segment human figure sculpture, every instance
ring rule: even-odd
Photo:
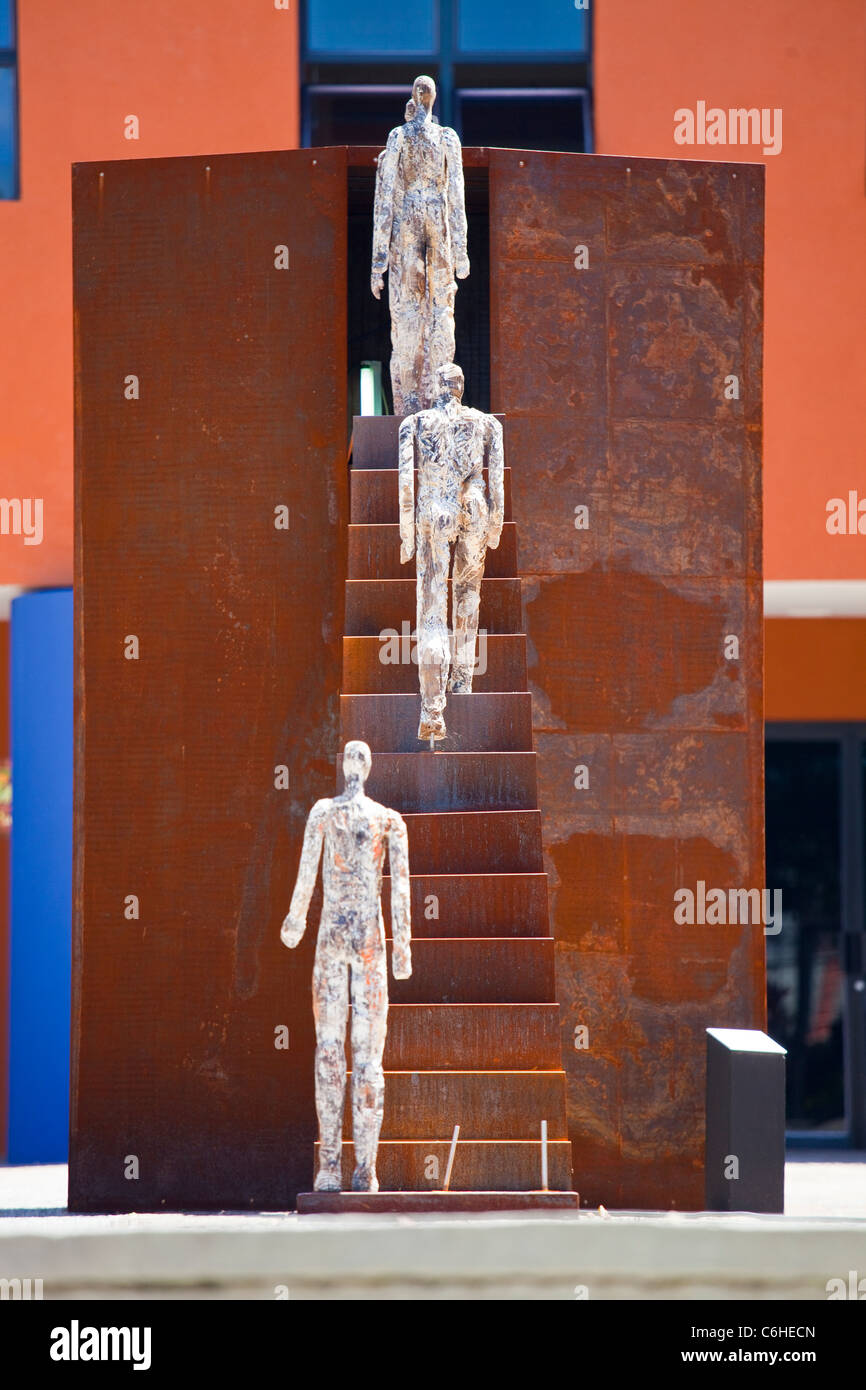
[[[463,405],[464,376],[459,366],[449,362],[438,371],[439,388],[435,406],[402,420],[399,430],[399,503],[401,563],[416,557],[417,651],[422,702],[418,738],[439,741],[446,737],[444,714],[447,691],[470,694],[472,687],[481,590],[487,548],[498,548],[504,517],[504,464],[502,426],[495,417]],[[453,543],[453,654],[448,627],[448,577]],[[417,499],[414,494],[414,469],[418,472]],[[485,490],[483,467],[488,466],[488,486]]]
[[[281,941],[293,949],[302,939],[323,845],[323,903],[313,972],[313,1007],[316,1032],[315,1091],[319,1129],[320,1159],[315,1191],[342,1190],[342,1127],[346,1079],[345,1033],[351,993],[352,1104],[355,1163],[351,1190],[377,1192],[376,1159],[384,1105],[383,1055],[386,1035],[388,1003],[386,943],[380,897],[384,858],[387,849],[391,876],[392,970],[395,980],[411,977],[410,887],[406,825],[399,814],[364,795],[364,785],[372,763],[368,744],[354,740],[345,744],[343,762],[345,789],[338,797],[316,801],[307,820],[300,864],[288,914],[281,925]]]
[[[394,127],[378,160],[375,191],[371,289],[377,299],[382,293],[384,272],[388,271],[392,345],[391,370],[394,414],[408,414],[431,406],[437,394],[436,370],[453,359],[455,352],[454,305],[458,278],[468,277],[467,236],[461,145],[455,130],[439,125],[432,113],[436,95],[435,81],[426,75],[415,79],[403,126]]]

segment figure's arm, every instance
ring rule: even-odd
[[[323,841],[326,809],[329,803],[326,799],[314,804],[307,820],[300,863],[289,910],[282,924],[281,937],[283,944],[290,948],[296,947],[303,937],[306,927],[306,917],[317,876]]]
[[[415,548],[415,503],[414,490],[415,434],[416,417],[412,415],[402,421],[399,428],[398,465],[399,523],[401,547],[400,554],[401,563],[406,563],[412,558]]]
[[[410,885],[407,830],[404,820],[396,812],[392,812],[388,831],[389,863],[391,886],[391,917],[393,946],[392,955],[392,973],[395,979],[405,979],[410,977],[412,972],[411,951],[411,930]]]
[[[489,418],[488,461],[489,515],[488,547],[494,550],[498,547],[504,522],[504,458],[503,435],[501,423],[492,416]]]
[[[400,152],[402,141],[402,132],[398,126],[390,133],[385,150],[378,156],[374,200],[371,287],[374,297],[379,298],[383,285],[383,275],[388,266]]]
[[[457,278],[464,279],[469,275],[470,268],[467,250],[467,220],[465,208],[464,180],[462,160],[462,151],[459,139],[453,130],[443,131],[446,162],[449,233]]]

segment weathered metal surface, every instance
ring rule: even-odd
[[[471,696],[453,695],[449,703],[449,738],[440,746],[443,752],[469,748],[477,752],[500,752],[527,751],[532,748],[531,698],[528,692],[500,693],[473,692]],[[365,695],[343,695],[340,702],[342,726],[345,737],[364,739],[374,752],[417,752],[417,727],[420,696],[416,694],[369,694]]]
[[[455,937],[545,937],[549,935],[547,877],[545,873],[497,871],[490,874],[479,873],[411,874],[410,891],[414,936],[440,937],[444,932]],[[389,881],[386,877],[383,881],[383,905],[388,903]]]
[[[704,1027],[764,1025],[763,937],[761,927],[681,927],[673,921],[673,892],[700,879],[725,886],[762,887],[763,849],[760,467],[763,170],[756,166],[593,157],[490,150],[492,408],[507,413],[546,855],[549,870],[575,1178],[590,1205],[701,1207],[702,1200]],[[739,639],[739,658],[727,661],[723,647],[729,634]],[[739,396],[726,397],[726,380],[735,375]]]
[[[465,1140],[461,1137],[457,1148],[450,1186],[451,1192],[472,1191],[492,1192],[510,1186],[519,1191],[537,1191],[540,1181],[540,1146],[538,1141]],[[450,1141],[426,1139],[422,1141],[385,1141],[379,1147],[379,1169],[381,1188],[402,1192],[441,1191],[447,1166]],[[571,1152],[568,1140],[548,1141],[549,1183],[550,1189],[567,1191],[571,1186]],[[350,1178],[354,1159],[351,1144],[344,1144],[343,1171]],[[478,1209],[490,1210],[486,1204]]]
[[[287,980],[279,937],[310,801],[333,791],[348,510],[345,463],[346,152],[321,150],[83,164],[74,170],[76,435],[76,736],[74,1037],[70,1203],[75,1210],[286,1207],[311,1180],[315,1128],[309,988],[312,941],[299,948],[298,970]],[[124,659],[129,634],[139,638],[138,659]],[[278,1026],[289,1027],[289,1048],[274,1046]],[[289,508],[286,530],[274,526],[278,506]],[[278,785],[278,764],[288,768],[289,790]],[[138,378],[138,398],[127,398],[128,377]],[[129,895],[138,899],[138,917],[129,917]]]
[[[343,641],[343,694],[402,693],[417,693],[417,669],[412,660],[414,620],[407,616],[396,630],[400,639],[399,660],[396,664],[391,661],[387,637],[382,639],[377,635],[345,637]],[[524,692],[527,687],[525,638],[521,635],[489,633],[485,640],[486,670],[476,672],[472,695],[482,692],[508,692],[513,688]],[[485,627],[485,619],[482,615],[481,628]]]
[[[565,1074],[558,1066],[556,1070],[418,1070],[386,1070],[385,1103],[382,1139],[448,1138],[456,1122],[461,1124],[461,1139],[520,1140],[539,1140],[541,1119],[548,1119],[550,1139],[567,1139],[565,1111]]]
[[[389,802],[400,812],[499,811],[511,809],[532,809],[537,805],[536,754],[532,752],[430,752],[426,750],[420,753],[380,753],[376,758],[370,778],[370,794]]]
[[[394,580],[349,580],[346,589],[346,636],[380,636],[386,631],[399,634],[405,621],[414,632],[416,624],[416,582],[410,579]],[[522,632],[520,581],[516,578],[485,579],[481,581],[479,632],[501,634]],[[417,687],[417,666],[414,672]],[[454,602],[449,597],[449,608]]]
[[[413,974],[410,980],[396,981],[388,988],[392,1003],[549,1003],[554,996],[554,944],[552,938],[455,938],[444,937],[412,939]]]
[[[405,815],[409,837],[410,862],[414,874],[514,874],[542,872],[541,817],[538,810],[508,810],[464,812],[409,813]]]
[[[542,1004],[394,1004],[389,1008],[387,1038],[385,1048],[385,1066],[388,1071],[447,1070],[554,1069],[560,1065],[559,1008],[555,1002]]]

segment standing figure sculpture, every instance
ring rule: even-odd
[[[461,145],[455,130],[439,125],[431,113],[437,92],[433,78],[420,75],[415,81],[404,125],[392,130],[377,166],[375,195],[371,287],[375,298],[380,298],[384,272],[388,271],[392,345],[391,370],[394,414],[401,415],[429,407],[437,394],[436,371],[455,356],[454,304],[458,279],[469,275]]]
[[[388,1003],[386,946],[380,896],[384,860],[387,849],[391,879],[392,969],[395,980],[411,977],[410,888],[406,824],[399,814],[365,796],[364,785],[372,763],[368,744],[352,740],[345,745],[343,763],[346,790],[334,798],[317,801],[308,816],[299,870],[288,914],[282,924],[281,941],[294,949],[302,939],[323,845],[323,903],[313,973],[313,1003],[316,1032],[315,1089],[321,1151],[315,1191],[342,1190],[342,1127],[346,1078],[345,1040],[348,1005],[351,991],[352,1110],[355,1165],[351,1190],[377,1192],[376,1159],[384,1105],[383,1055],[386,1035]]]
[[[402,420],[399,430],[399,514],[402,563],[416,557],[417,649],[422,702],[418,739],[442,740],[446,737],[444,714],[447,689],[455,693],[471,693],[486,549],[498,547],[504,519],[504,464],[502,426],[495,417],[462,405],[464,378],[460,367],[451,362],[439,369],[436,405]],[[453,654],[448,627],[448,579],[452,546],[455,542],[453,569]],[[484,486],[483,469],[488,466],[488,489]],[[414,494],[414,469],[418,474],[417,499]]]

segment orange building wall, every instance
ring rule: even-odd
[[[21,143],[21,196],[19,201],[0,201],[0,492],[7,497],[42,497],[44,506],[43,544],[25,546],[21,537],[0,535],[0,583],[33,587],[71,583],[73,422],[70,167],[72,162],[297,147],[299,140],[298,0],[288,0],[289,9],[277,9],[273,0],[253,4],[239,0],[18,0],[19,99]],[[132,113],[140,119],[140,139],[124,139],[124,118]]]
[[[773,619],[765,623],[765,716],[766,720],[845,721],[866,721],[866,619]]]
[[[594,8],[596,148],[600,153],[744,160],[766,164],[765,513],[765,566],[768,579],[866,579],[866,537],[829,537],[825,528],[827,500],[856,488],[866,496],[866,3],[855,0],[728,0],[724,5],[711,0],[603,0]],[[685,146],[674,143],[674,111],[701,101],[720,107],[783,108],[781,153],[765,158],[753,145]]]

